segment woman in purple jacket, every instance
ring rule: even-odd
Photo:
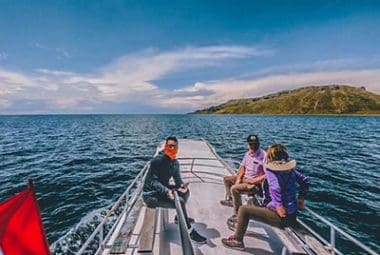
[[[231,219],[227,219],[227,224],[230,228],[235,229],[235,233],[229,237],[222,240],[223,245],[229,248],[240,250],[245,250],[243,238],[248,226],[249,220],[255,220],[277,227],[282,228],[296,224],[297,209],[304,209],[304,201],[308,187],[308,181],[306,177],[296,170],[296,160],[288,161],[288,156],[287,149],[281,144],[270,145],[267,151],[267,162],[264,169],[269,187],[269,192],[271,200],[265,207],[250,206],[246,205],[239,208],[237,220]],[[296,182],[300,184],[300,191],[296,199]]]

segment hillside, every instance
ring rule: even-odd
[[[237,99],[231,100],[223,104],[205,109],[193,112],[193,114],[380,114],[380,95],[366,91],[364,87],[360,88],[343,85],[329,85],[327,86],[318,86],[306,87],[289,91],[284,91],[258,98],[244,99]]]

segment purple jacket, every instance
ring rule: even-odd
[[[269,187],[269,192],[271,200],[267,205],[268,208],[275,208],[282,205],[286,208],[288,214],[292,214],[297,212],[296,191],[296,182],[300,185],[300,189],[299,193],[298,198],[306,198],[306,194],[308,190],[309,185],[308,178],[299,172],[295,169],[291,171],[273,171],[264,168]]]

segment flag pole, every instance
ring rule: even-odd
[[[33,179],[32,178],[28,178],[28,186],[32,191],[33,189],[33,194],[34,192],[34,188]]]

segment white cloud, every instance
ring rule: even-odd
[[[294,73],[324,72],[334,71],[355,70],[366,69],[366,67],[375,66],[379,66],[380,62],[380,59],[377,55],[372,58],[348,58],[332,59],[318,60],[313,62],[307,63],[302,63],[283,65],[275,65],[257,70],[247,72],[239,75],[238,78],[244,80],[265,76]]]
[[[7,96],[11,97],[16,94],[25,89],[26,88],[35,86],[34,82],[28,76],[18,73],[9,71],[2,69],[0,69],[0,97]],[[7,99],[6,102],[10,101],[9,99],[5,98],[6,99],[1,98],[0,99],[4,100]]]
[[[25,86],[29,86],[27,85],[31,84],[29,77],[28,77],[25,75],[15,72],[8,71],[3,69],[0,69],[0,79],[1,79],[7,83],[11,84],[15,84]]]
[[[169,52],[160,52],[150,49],[134,54],[124,56],[107,65],[100,68],[96,72],[83,74],[59,70],[37,69],[32,74],[27,74],[0,69],[0,113],[12,113],[13,105],[22,102],[36,106],[35,112],[103,112],[99,105],[105,105],[115,103],[127,103],[153,106],[169,111],[185,112],[210,106],[225,102],[230,99],[262,96],[269,93],[310,85],[320,85],[336,83],[367,87],[369,91],[380,93],[380,70],[376,69],[368,70],[353,70],[327,71],[311,67],[328,66],[342,66],[352,60],[332,60],[328,62],[318,62],[310,64],[310,68],[306,70],[296,66],[283,68],[277,67],[256,71],[253,75],[242,78],[241,74],[227,80],[212,81],[206,80],[198,82],[191,86],[171,90],[157,86],[154,82],[176,71],[192,71],[197,68],[223,65],[225,60],[272,56],[273,50],[263,50],[253,47],[231,46],[211,46],[209,47],[191,47]],[[27,107],[23,112],[32,113]]]
[[[301,87],[308,86],[332,84],[343,84],[360,87],[365,86],[367,90],[376,93],[380,94],[380,69],[373,69],[371,70],[351,70],[331,72],[313,72],[292,74],[274,75],[248,80],[227,80],[208,82],[199,82],[191,86],[172,92],[168,92],[167,96],[171,100],[158,100],[157,103],[162,107],[174,107],[193,110],[208,107],[214,105],[223,103],[231,99],[246,98],[251,98],[258,97],[284,90],[289,90]],[[208,91],[207,95],[202,95],[206,89]],[[187,95],[190,90],[193,94],[189,96]],[[178,93],[182,91],[182,96]],[[199,95],[195,96],[198,91]]]
[[[71,57],[70,53],[66,50],[62,48],[58,47],[52,47],[44,45],[40,43],[32,43],[31,45],[36,48],[39,49],[52,53],[55,53],[57,58],[60,59],[65,58],[69,58]]]
[[[49,75],[58,76],[72,76],[76,74],[72,72],[71,72],[55,70],[43,69],[36,69],[35,71],[40,73]]]
[[[32,75],[0,70],[0,97],[8,102],[16,102],[20,100],[32,100],[44,102],[52,111],[59,110],[73,111],[79,109],[93,109],[87,106],[83,107],[83,101],[94,106],[101,103],[108,102],[146,102],[148,98],[159,97],[163,90],[152,82],[172,72],[178,70],[197,68],[220,64],[223,60],[245,58],[255,56],[266,56],[274,53],[268,49],[260,50],[253,47],[231,46],[214,46],[212,47],[189,47],[169,52],[158,52],[152,49],[122,57],[111,63],[101,68],[95,73],[82,74],[58,70],[38,69]],[[48,50],[52,49],[36,43],[35,47]]]

